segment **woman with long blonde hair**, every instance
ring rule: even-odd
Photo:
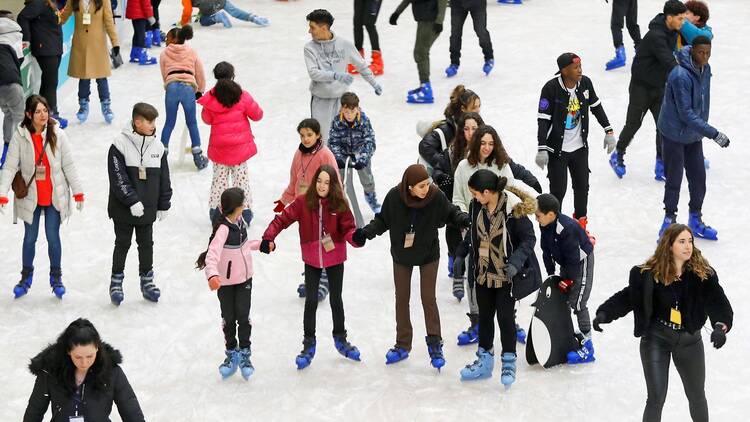
[[[611,322],[633,311],[635,328],[634,335],[641,338],[640,352],[648,395],[643,417],[643,422],[657,422],[661,420],[661,415],[667,392],[670,360],[674,360],[675,366],[683,382],[693,421],[708,421],[708,409],[704,391],[705,377],[705,355],[700,331],[709,317],[713,328],[710,339],[717,350],[726,343],[726,333],[732,328],[733,314],[731,306],[720,285],[716,272],[693,243],[693,234],[687,225],[673,224],[663,234],[653,255],[643,264],[631,268],[629,285],[614,295],[598,308],[593,324],[595,330],[602,331],[600,325]]]

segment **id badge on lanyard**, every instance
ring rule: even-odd
[[[91,23],[91,15],[89,11],[90,0],[84,0],[82,9],[84,10],[82,14],[82,24],[85,25],[90,25]]]
[[[326,252],[330,252],[334,250],[335,249],[335,245],[331,238],[330,234],[326,234],[321,240],[321,241],[323,247]]]
[[[306,193],[309,187],[308,182],[307,184],[304,180],[302,183],[300,183],[298,190],[298,194],[301,195],[307,194]]]
[[[46,167],[42,164],[35,166],[35,179],[38,180],[46,180]]]
[[[680,300],[677,295],[674,291],[674,283],[670,286],[670,290],[673,296],[674,300],[674,306],[671,307],[670,312],[670,322],[678,325],[682,325],[681,320],[681,312],[679,309],[680,304]]]
[[[414,227],[416,219],[416,210],[412,209],[411,214],[411,223],[410,230],[405,235],[404,245],[404,249],[410,248],[414,245],[415,234]]]
[[[69,418],[69,422],[85,422],[85,420],[83,416],[72,416]]]
[[[138,176],[139,180],[146,180],[147,178],[146,168],[144,166],[140,166],[138,169]]]

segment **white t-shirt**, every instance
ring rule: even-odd
[[[569,93],[569,102],[565,122],[565,129],[562,146],[562,151],[567,152],[572,152],[584,147],[581,133],[581,127],[580,122],[581,118],[579,101],[575,93],[575,88],[566,88]]]

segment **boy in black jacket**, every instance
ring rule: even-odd
[[[153,223],[157,218],[161,221],[166,217],[172,194],[167,158],[162,144],[156,139],[155,120],[158,116],[158,112],[151,104],[137,103],[133,108],[132,121],[113,142],[108,154],[108,169],[110,185],[108,208],[109,217],[113,220],[116,239],[114,249],[110,293],[112,303],[119,306],[124,297],[122,287],[125,263],[133,232],[135,232],[139,258],[139,270],[142,296],[147,300],[157,302],[160,296],[160,291],[153,282]]]
[[[22,33],[21,28],[14,20],[11,12],[4,10],[0,10],[0,109],[4,115],[3,126],[3,148],[0,160],[0,168],[3,167],[9,145],[13,132],[13,128],[19,124],[23,118],[25,101],[21,82],[20,65],[23,60],[22,45]]]
[[[687,8],[680,0],[669,0],[664,4],[663,13],[657,14],[649,24],[649,30],[637,48],[631,70],[631,80],[629,88],[629,100],[625,125],[620,133],[615,153],[608,147],[607,153],[611,154],[609,162],[618,178],[622,178],[626,173],[624,158],[626,150],[639,128],[646,113],[650,111],[655,123],[657,123],[662,103],[667,76],[671,70],[677,63],[674,53]],[[657,130],[656,138],[655,180],[665,181],[662,153],[661,138]]]
[[[590,79],[582,74],[580,57],[573,53],[564,53],[557,58],[559,76],[548,81],[543,87],[538,107],[538,152],[536,158],[537,165],[543,169],[548,165],[548,178],[550,182],[550,192],[562,204],[567,188],[567,173],[570,172],[574,197],[574,217],[586,229],[589,182],[588,143],[587,144],[589,108],[605,131],[604,148],[614,149],[615,139],[607,117]]]
[[[567,294],[569,305],[576,316],[579,330],[576,336],[580,342],[582,348],[568,353],[568,364],[594,362],[594,351],[591,336],[591,321],[587,306],[593,282],[594,259],[593,246],[587,234],[577,221],[560,213],[560,203],[552,194],[542,194],[537,197],[537,204],[536,218],[539,223],[541,232],[540,245],[543,252],[543,259],[546,270],[549,276],[556,274],[556,264],[560,265],[560,281],[558,287],[563,294]]]

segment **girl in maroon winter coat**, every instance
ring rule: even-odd
[[[347,334],[344,325],[344,314],[342,298],[342,287],[347,242],[356,247],[363,246],[354,242],[352,237],[356,228],[353,216],[343,195],[336,168],[322,164],[314,174],[315,189],[308,189],[304,195],[300,195],[279,214],[271,222],[262,237],[261,252],[268,253],[275,250],[276,246],[274,240],[279,233],[295,222],[299,222],[299,229],[302,257],[305,264],[305,285],[308,292],[317,292],[322,270],[327,271],[330,290],[330,301],[333,319],[333,335],[336,348],[345,357],[359,361],[359,351],[346,340]],[[316,343],[315,336],[315,316],[318,304],[316,295],[307,295],[305,300],[303,349],[296,359],[297,369],[303,369],[310,364],[315,354]]]

